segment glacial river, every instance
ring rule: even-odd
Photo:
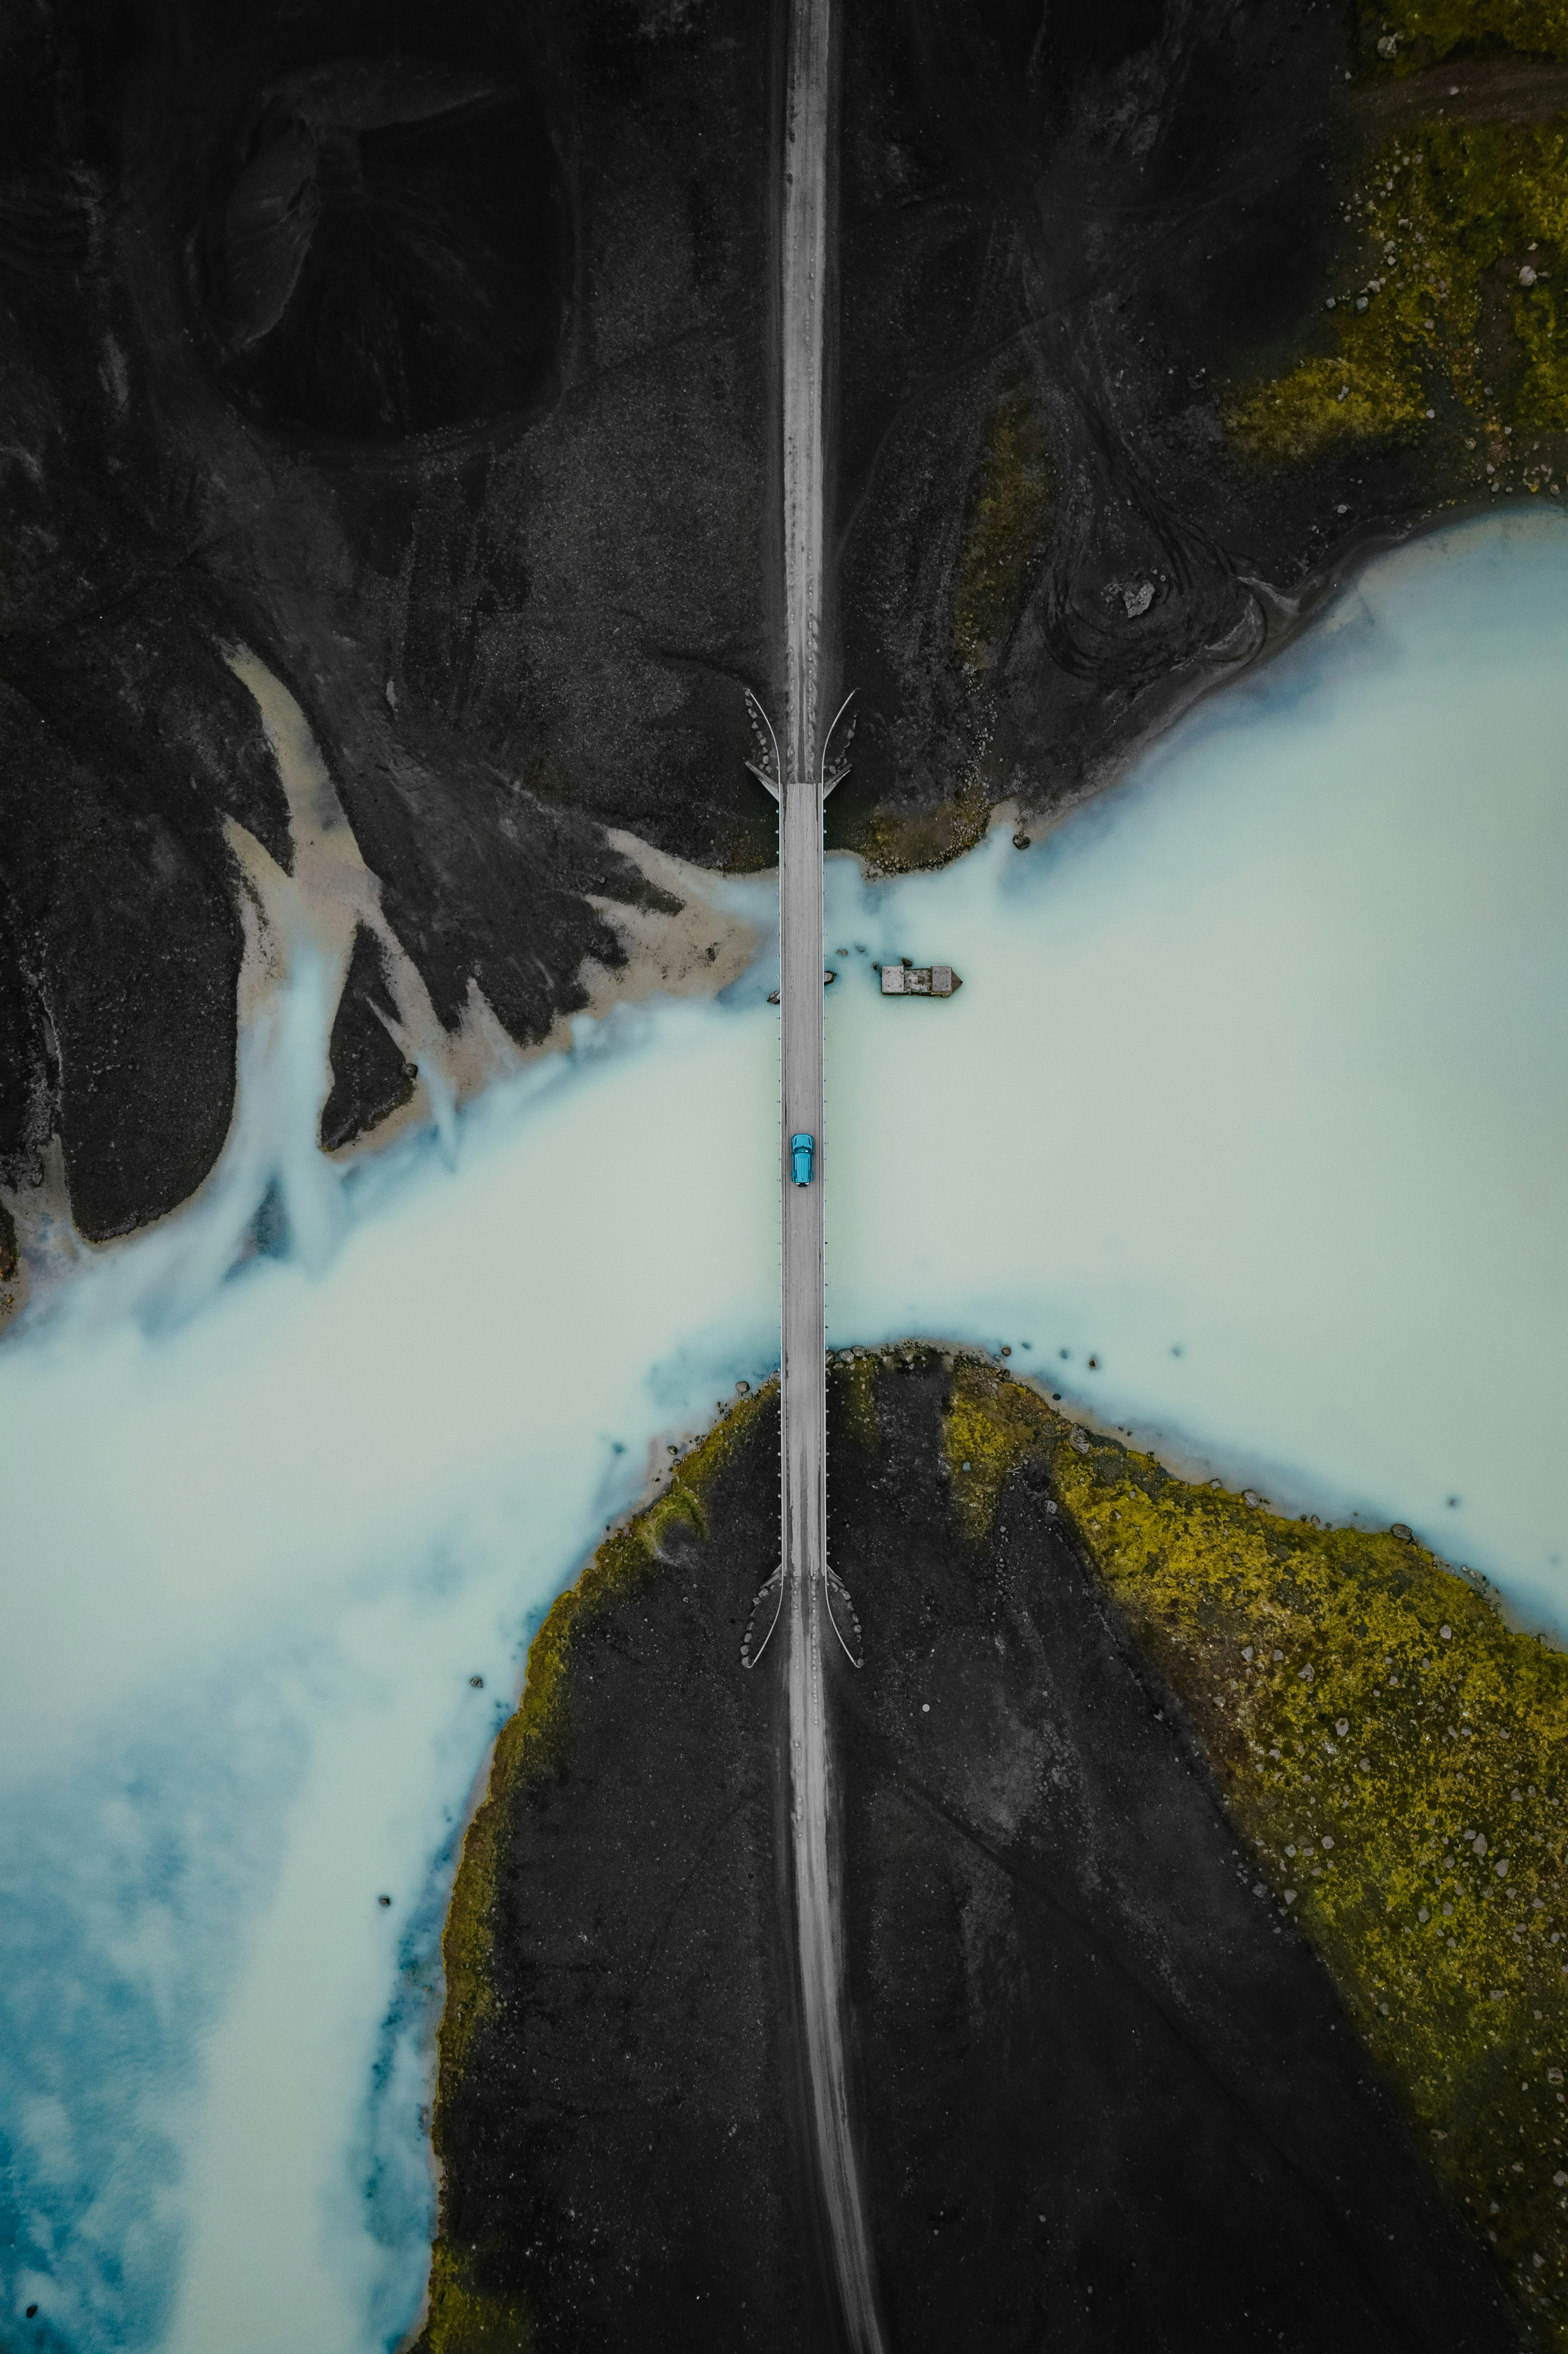
[[[313,1151],[329,1013],[307,958],[249,1037],[236,1150],[193,1211],[89,1270],[0,1348],[4,1591],[0,1669],[0,2118],[8,2139],[2,2332],[41,2346],[235,2354],[359,2354],[395,2343],[418,2302],[430,2217],[424,2076],[454,1834],[542,1610],[663,1452],[778,1358],[777,1028],[766,957],[718,1005],[660,1004],[580,1028],[575,1052],[498,1087],[443,1136],[415,1137],[345,1179]],[[1296,1511],[1409,1521],[1447,1555],[1487,1570],[1527,1616],[1568,1620],[1555,1469],[1568,1377],[1568,524],[1535,512],[1489,518],[1382,560],[1278,661],[1198,710],[1128,782],[1020,854],[1002,833],[947,874],[866,889],[853,861],[830,861],[828,1056],[829,1316],[835,1342],[919,1333],[1001,1344],[1074,1407]],[[966,985],[951,1004],[883,1002],[870,967],[898,953],[954,962]],[[289,1205],[288,1244],[235,1267],[232,1242],[270,1185]],[[745,884],[735,901],[766,917],[768,885]]]

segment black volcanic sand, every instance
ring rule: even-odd
[[[416,1066],[407,1061],[387,1027],[397,1013],[387,986],[381,944],[363,924],[355,930],[347,970],[328,1046],[334,1082],[320,1118],[320,1141],[325,1150],[334,1150],[410,1099],[418,1076]]]
[[[213,1164],[232,1112],[239,927],[226,817],[291,863],[287,812],[255,707],[222,659],[235,643],[252,647],[303,705],[394,930],[454,1027],[476,981],[508,1032],[527,1043],[585,1001],[582,960],[624,961],[596,900],[645,900],[641,875],[605,843],[605,821],[713,863],[735,852],[768,802],[740,765],[749,744],[739,684],[765,665],[769,11],[736,0],[588,0],[582,7],[354,0],[222,9],[192,0],[84,12],[42,0],[0,31],[1,280],[9,365],[0,410],[8,475],[0,661],[0,1178],[15,1190],[40,1182],[49,1136],[58,1135],[76,1223],[93,1237],[122,1232],[181,1201]],[[363,1019],[351,1013],[335,1065],[334,1136],[384,1117],[397,1077]],[[763,825],[750,860],[776,854]]]
[[[604,836],[611,824],[705,864],[768,865],[777,853],[771,803],[747,773],[743,683],[778,701],[775,412],[769,390],[779,0],[452,0],[438,12],[400,0],[84,9],[40,0],[0,31],[0,279],[8,361],[0,419],[8,471],[0,664],[0,1181],[25,1202],[58,1135],[77,1225],[92,1237],[122,1233],[182,1201],[214,1162],[232,1110],[238,928],[226,818],[290,861],[287,814],[255,711],[222,656],[247,643],[301,699],[399,939],[450,1024],[477,981],[508,1033],[526,1043],[583,1001],[582,962],[622,953],[600,907],[642,887]],[[867,0],[843,16],[830,666],[860,693],[854,771],[830,805],[835,838],[929,857],[1011,791],[1036,810],[1084,791],[1184,697],[1255,652],[1372,532],[1405,529],[1454,490],[1429,450],[1351,450],[1286,471],[1240,466],[1218,421],[1223,387],[1290,356],[1318,307],[1339,204],[1362,148],[1347,21],[1319,0],[1258,0],[1246,10],[1155,1]],[[1000,400],[1022,401],[1046,451],[1048,514],[1018,523],[978,677],[955,652],[955,599],[982,451]],[[334,1062],[334,1134],[346,1139],[387,1114],[397,1076],[358,1013]],[[909,826],[962,801],[967,825],[919,845]]]
[[[572,1648],[569,1754],[563,1769],[519,1793],[492,1914],[498,2021],[480,2032],[460,2084],[444,2082],[437,2135],[443,2156],[443,2233],[456,2248],[480,2251],[470,2278],[484,2297],[528,2297],[541,2348],[811,2346],[831,2343],[829,2320],[800,2253],[803,2214],[783,2093],[791,2065],[790,1956],[778,1932],[776,1752],[782,1695],[770,1679],[743,1671],[737,1659],[752,1597],[778,1554],[777,1404],[736,1461],[705,1492],[708,1541],[678,1522],[663,1530],[662,1563],[630,1599],[580,1622]],[[430,2335],[431,2354],[467,2343],[458,2329]]]
[[[832,807],[832,828],[850,841],[874,808],[913,815],[976,774],[1039,809],[1075,792],[1201,682],[1262,648],[1271,620],[1250,578],[1295,588],[1356,522],[1415,514],[1431,495],[1401,453],[1354,451],[1328,465],[1263,476],[1239,466],[1224,446],[1213,397],[1234,365],[1282,335],[1309,303],[1327,261],[1347,136],[1330,111],[1350,55],[1340,11],[1274,0],[1240,11],[1132,0],[1057,6],[874,2],[846,16],[841,207],[840,608],[844,682],[862,690],[855,774]],[[986,651],[983,692],[954,659],[951,596],[987,408],[1012,387],[1042,413],[1054,480],[1024,599]]]
[[[829,1677],[843,1817],[845,1936],[863,2166],[892,2348],[1123,2349],[1505,2349],[1520,2342],[1492,2272],[1445,2203],[1351,2034],[1317,1959],[1250,1884],[1199,1749],[1054,1512],[1044,1472],[1016,1475],[983,1545],[959,1536],[939,1468],[943,1373],[932,1363],[880,1379],[880,1437],[857,1445],[834,1383],[832,1545],[866,1628],[866,1667]],[[512,1797],[493,1908],[495,2018],[477,2032],[461,2081],[442,2083],[443,2240],[471,2296],[429,2327],[428,2351],[523,2344],[526,2298],[540,2349],[822,2348],[837,2342],[810,2229],[790,2092],[798,2080],[779,1835],[780,1691],[771,1659],[748,1676],[736,1655],[754,1590],[776,1557],[777,1419],[769,1410],[700,1494],[705,1537],[664,1516],[661,1559],[630,1596],[584,1616],[570,1653],[564,1747]]]

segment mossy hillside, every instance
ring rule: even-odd
[[[440,2241],[433,2247],[426,2319],[415,2354],[533,2354],[535,2339],[533,2317],[525,2297],[498,2297],[472,2286],[470,2270],[473,2251],[458,2253]]]
[[[521,1703],[497,1736],[485,1799],[477,1809],[465,1837],[442,1943],[447,1997],[439,2032],[440,2085],[444,2092],[467,2066],[476,2037],[495,2010],[492,1919],[515,1798],[522,1788],[559,1771],[571,1746],[570,1665],[574,1638],[585,1617],[635,1589],[656,1561],[659,1533],[672,1514],[696,1515],[695,1495],[683,1480],[637,1520],[608,1535],[577,1582],[557,1597],[530,1647]]]
[[[466,1832],[442,1942],[447,1993],[439,2039],[441,2082],[462,2073],[475,2036],[493,2009],[492,1913],[514,1799],[522,1788],[561,1771],[572,1744],[571,1664],[576,1633],[598,1611],[634,1592],[658,1564],[664,1536],[676,1520],[705,1533],[703,1495],[745,1437],[770,1394],[770,1387],[746,1397],[672,1469],[669,1488],[648,1507],[606,1536],[573,1585],[558,1596],[530,1646],[521,1704],[497,1737],[487,1791]]]
[[[1135,1633],[1184,1703],[1250,1854],[1259,1892],[1292,1914],[1325,1959],[1352,2020],[1400,2094],[1431,2159],[1490,2243],[1540,2345],[1568,2349],[1568,1905],[1563,1880],[1568,1786],[1568,1659],[1506,1626],[1488,1597],[1409,1540],[1288,1522],[1244,1498],[1174,1479],[1149,1457],[1068,1425],[1033,1393],[973,1360],[956,1367],[943,1438],[959,1522],[977,1542],[985,1534],[1005,1479],[1031,1457],[1048,1464],[1060,1499]]]
[[[1007,1373],[991,1369],[983,1360],[962,1356],[955,1363],[943,1421],[943,1446],[949,1476],[949,1492],[956,1515],[965,1534],[977,1544],[988,1537],[1001,1491],[1008,1478],[1026,1460],[1042,1455],[1054,1466],[1061,1444],[1068,1438],[1069,1426],[1053,1413],[1034,1391],[1013,1384]]]
[[[1358,52],[1364,70],[1378,77],[1403,78],[1459,56],[1487,58],[1511,55],[1551,60],[1568,59],[1568,0],[1359,0],[1357,14]]]
[[[442,1940],[446,1999],[438,2036],[438,2074],[432,2139],[439,2158],[443,2157],[446,2117],[483,2029],[498,2009],[494,1977],[493,1912],[518,1800],[524,1790],[562,1772],[573,1742],[572,1673],[576,1638],[598,1613],[635,1591],[659,1566],[665,1537],[678,1522],[705,1535],[705,1495],[752,1429],[777,1386],[773,1384],[738,1402],[705,1438],[674,1463],[665,1492],[603,1540],[573,1585],[558,1596],[530,1645],[520,1705],[497,1736],[486,1793],[465,1834]],[[471,2272],[481,2251],[456,2246],[440,2236],[433,2248],[428,2318],[418,2342],[418,2354],[478,2354],[493,2346],[524,2354],[531,2342],[524,2306],[472,2287]]]
[[[881,1445],[881,1420],[878,1405],[878,1360],[874,1353],[863,1350],[845,1352],[838,1358],[835,1369],[842,1385],[842,1405],[841,1428],[848,1441],[863,1453],[874,1453]]]
[[[1016,623],[1033,569],[1041,554],[1055,492],[1054,467],[1036,401],[1029,390],[1015,384],[1005,388],[991,410],[967,504],[963,534],[953,584],[951,633],[953,656],[964,669],[977,675],[991,667]]]
[[[1046,537],[1056,493],[1055,467],[1034,393],[1015,381],[1003,387],[987,415],[968,495],[950,590],[949,646],[967,689],[961,726],[968,740],[960,785],[937,807],[907,813],[860,802],[852,785],[828,804],[828,846],[858,854],[873,877],[930,870],[960,857],[984,839],[993,812],[987,778],[995,722],[993,700],[982,689],[1019,621]]]
[[[1568,268],[1568,120],[1546,122],[1429,125],[1388,141],[1366,164],[1344,207],[1342,242],[1311,340],[1329,347],[1308,352],[1284,374],[1234,392],[1224,412],[1234,446],[1253,461],[1271,464],[1309,461],[1346,444],[1395,441],[1420,447],[1449,492],[1473,495],[1493,489],[1560,495],[1568,478],[1568,313],[1560,298]]]
[[[906,815],[885,811],[869,811],[859,823],[845,827],[829,846],[851,850],[863,861],[869,875],[877,876],[932,869],[948,864],[977,845],[985,836],[991,822],[991,804],[978,776],[971,776],[959,791],[930,811]]]

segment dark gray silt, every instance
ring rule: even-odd
[[[970,1549],[954,1527],[940,1474],[941,1373],[935,1365],[880,1379],[881,1443],[868,1453],[832,1430],[832,1546],[866,1628],[866,1667],[834,1673],[834,1746],[843,1797],[846,1956],[863,2165],[891,2343],[901,2349],[1289,2348],[1302,2354],[1510,2348],[1520,2342],[1487,2261],[1445,2201],[1306,1946],[1252,1891],[1202,1759],[1029,1473],[1004,1492],[991,1540]],[[561,1776],[521,1795],[496,1917],[498,2013],[444,2122],[448,2231],[474,2258],[474,2285],[532,2300],[541,2354],[588,2349],[820,2349],[834,2342],[800,2158],[789,1926],[777,1866],[780,1687],[737,1660],[750,1601],[776,1556],[777,1430],[769,1415],[706,1495],[707,1538],[680,1531],[642,1590],[598,1616],[574,1654],[574,1746]]]

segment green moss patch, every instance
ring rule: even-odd
[[[1322,335],[1332,349],[1307,355],[1283,375],[1236,391],[1224,410],[1235,447],[1270,465],[1314,460],[1346,443],[1429,441],[1460,487],[1562,490],[1568,449],[1568,317],[1559,299],[1568,261],[1568,121],[1530,124],[1429,125],[1386,143],[1367,164],[1345,207],[1343,245],[1324,300]]]
[[[976,674],[990,668],[1018,620],[1033,567],[1041,555],[1055,491],[1054,468],[1035,398],[1028,390],[1013,386],[1004,391],[991,412],[968,501],[963,535],[953,587],[951,640],[955,660]]]
[[[850,1359],[841,1358],[834,1368],[842,1387],[842,1407],[841,1428],[848,1441],[863,1453],[874,1453],[881,1447],[881,1422],[877,1398],[879,1361],[866,1351],[859,1351]]]
[[[1568,59],[1568,0],[1358,0],[1359,52],[1367,69],[1391,75],[1409,75],[1457,57],[1493,57],[1510,54],[1544,59]]]
[[[990,823],[991,804],[979,778],[971,778],[959,793],[932,811],[903,815],[885,811],[872,811],[861,824],[849,828],[832,846],[852,850],[863,859],[870,875],[882,875],[932,869],[947,864],[976,846],[984,838]]]
[[[949,1491],[960,1526],[971,1542],[980,1543],[989,1534],[998,1500],[1007,1479],[1030,1457],[1044,1453],[1054,1462],[1069,1427],[1031,1391],[1014,1384],[977,1360],[960,1359],[955,1370],[943,1424],[943,1447],[949,1475]]]
[[[426,2325],[418,2344],[421,2353],[440,2354],[534,2354],[535,2330],[526,2298],[493,2296],[471,2286],[468,2259],[459,2256],[444,2243],[439,2242],[433,2250]]]
[[[1504,1624],[1489,1596],[1408,1539],[1287,1522],[1260,1504],[1171,1478],[1154,1459],[1068,1425],[1038,1397],[978,1362],[957,1368],[943,1437],[959,1522],[977,1542],[987,1532],[1007,1475],[1030,1458],[1045,1461],[1084,1545],[1201,1737],[1261,1888],[1295,1918],[1328,1965],[1350,2016],[1394,2086],[1431,2160],[1490,2244],[1540,2345],[1568,2349],[1568,1907],[1563,1879],[1568,1804],[1568,1658]]]

